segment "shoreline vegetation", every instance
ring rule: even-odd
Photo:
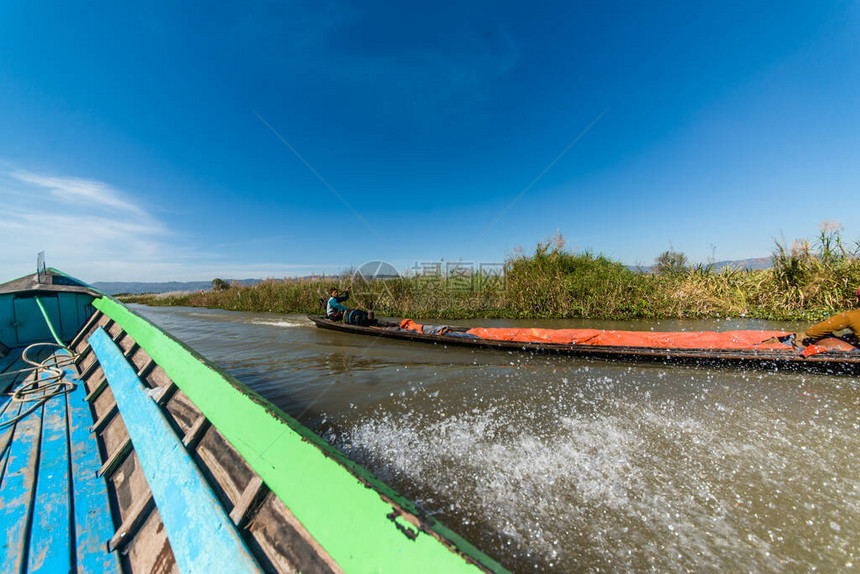
[[[183,306],[215,308],[235,311],[314,314],[321,312],[320,298],[327,298],[328,287],[353,285],[349,307],[373,308],[377,314],[425,319],[518,318],[650,319],[743,317],[773,320],[816,321],[852,306],[860,280],[860,241],[846,247],[837,224],[825,221],[814,241],[796,240],[790,247],[776,241],[771,269],[751,270],[729,267],[718,270],[711,264],[690,265],[683,253],[667,251],[660,255],[649,272],[634,271],[602,255],[566,251],[564,238],[558,233],[546,242],[539,243],[532,255],[519,252],[505,259],[504,272],[491,276],[474,272],[446,278],[443,272],[368,280],[350,271],[334,276],[302,278],[268,279],[249,287],[214,279],[209,291],[180,294],[119,296],[123,302],[162,306]]]

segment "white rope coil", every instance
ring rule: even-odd
[[[24,373],[32,373],[28,377],[31,381],[20,386],[11,393],[11,402],[16,403],[35,403],[11,419],[0,423],[0,430],[13,425],[24,418],[44,404],[52,397],[71,392],[76,388],[76,384],[64,379],[64,373],[62,369],[73,364],[75,360],[75,354],[70,351],[70,356],[60,358],[55,352],[39,363],[27,355],[32,349],[42,346],[66,348],[55,343],[34,343],[25,348],[22,354],[22,360],[32,366],[21,369],[0,374],[0,376],[18,375]]]

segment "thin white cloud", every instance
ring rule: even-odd
[[[89,282],[106,281],[125,281],[210,280],[215,277],[241,278],[289,277],[323,272],[335,275],[349,266],[329,263],[287,264],[283,262],[225,261],[221,250],[212,246],[201,249],[196,238],[150,214],[133,193],[118,189],[99,180],[49,175],[15,169],[0,169],[0,271],[0,282],[34,272],[37,252],[45,251],[48,264]]]
[[[145,211],[108,184],[96,180],[74,177],[60,177],[41,175],[26,171],[19,170],[9,173],[11,177],[23,182],[49,191],[53,196],[64,201],[71,202],[85,201],[97,205],[120,210],[140,216],[145,216]]]
[[[0,267],[12,276],[22,275],[33,271],[36,253],[45,250],[49,264],[79,276],[86,281],[109,279],[116,273],[132,273],[136,276],[147,276],[147,265],[184,258],[183,249],[170,245],[178,238],[164,223],[151,216],[131,193],[123,192],[106,183],[93,179],[50,175],[17,169],[0,173],[0,233],[5,247],[0,253]]]

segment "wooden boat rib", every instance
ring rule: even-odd
[[[585,345],[498,340],[458,336],[429,334],[397,328],[398,323],[383,323],[379,326],[364,326],[352,325],[318,316],[308,315],[308,319],[320,328],[336,331],[434,344],[522,352],[558,354],[595,359],[706,365],[718,365],[775,370],[790,370],[839,374],[860,374],[860,352],[846,352],[832,351],[807,357],[788,347],[784,350],[736,349],[712,349]]]
[[[5,354],[0,361],[0,571],[258,572],[339,572],[343,571],[434,572],[505,571],[502,567],[257,394],[116,301],[53,269],[0,286],[0,336]],[[61,389],[26,406],[21,390],[47,380],[59,382]],[[28,370],[25,361],[37,356],[42,368]],[[55,334],[61,345],[46,346]]]

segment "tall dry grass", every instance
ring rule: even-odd
[[[373,308],[381,314],[422,318],[462,318],[491,317],[531,318],[610,318],[741,317],[794,320],[815,320],[852,306],[860,279],[860,263],[857,244],[847,249],[840,235],[840,228],[824,224],[814,242],[800,241],[789,247],[776,242],[772,268],[766,270],[716,269],[708,265],[663,267],[664,272],[635,272],[599,254],[565,252],[563,238],[539,244],[532,255],[519,254],[507,258],[503,284],[479,281],[480,277],[472,277],[468,288],[452,288],[452,283],[418,276],[371,281],[355,280],[350,307]],[[331,285],[344,289],[351,281],[350,277],[270,280],[251,286],[234,285],[219,290],[162,298],[148,296],[128,297],[123,300],[154,305],[181,305],[279,313],[319,313],[321,298],[326,298]]]

